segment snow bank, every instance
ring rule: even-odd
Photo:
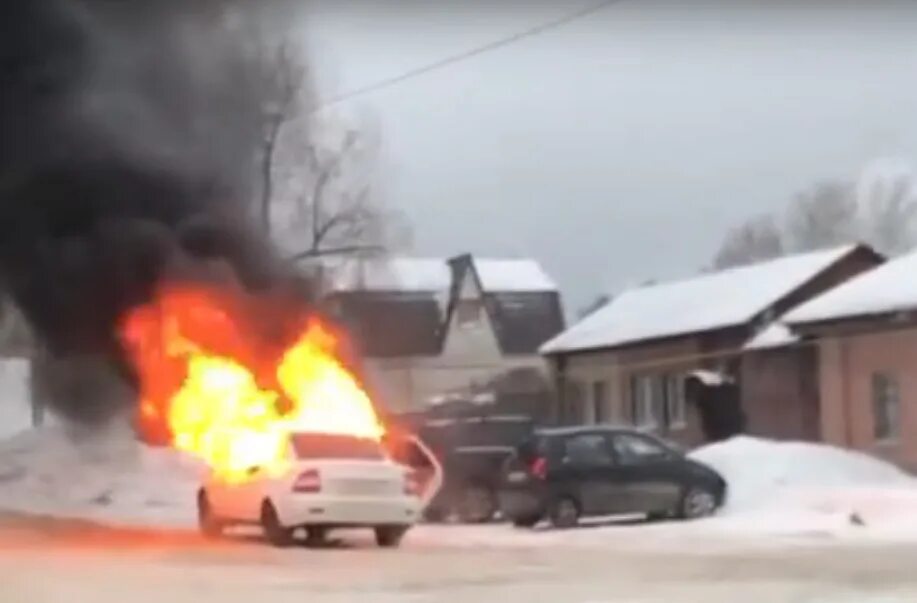
[[[30,364],[28,360],[23,358],[0,359],[0,439],[6,438],[27,430],[32,426],[32,417],[30,387]]]
[[[903,537],[917,536],[917,479],[890,464],[867,455],[826,445],[796,442],[777,442],[741,436],[725,442],[703,447],[693,452],[692,457],[711,466],[722,474],[729,485],[727,500],[717,520],[727,528],[774,533],[791,533],[820,530],[832,533],[849,528],[876,534],[896,532]]]
[[[194,496],[203,467],[192,459],[171,450],[150,448],[137,443],[130,430],[122,425],[102,432],[86,433],[65,425],[58,424],[39,428],[0,442],[0,509],[57,516],[98,520],[110,523],[170,526],[174,527],[192,525],[194,520]]]

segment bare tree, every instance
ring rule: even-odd
[[[914,224],[917,213],[917,197],[913,173],[909,171],[898,171],[873,174],[865,174],[860,183],[858,197],[866,239],[882,252],[893,255],[907,251],[913,244],[915,239]]]
[[[747,221],[728,232],[713,260],[713,268],[717,270],[744,265],[781,256],[785,253],[782,235],[773,217],[769,215],[761,215]]]
[[[370,178],[378,147],[377,141],[360,127],[342,127],[332,121],[333,116],[315,111],[317,95],[301,48],[282,33],[256,18],[247,22],[242,33],[246,41],[249,80],[245,84],[258,93],[258,122],[257,179],[259,183],[255,211],[265,232],[281,242],[295,258],[335,254],[371,253],[387,248],[395,238],[392,234],[400,223],[400,215],[383,207]]]
[[[846,243],[858,238],[857,205],[854,185],[848,182],[828,180],[818,183],[808,191],[798,195],[788,212],[786,223],[786,236],[788,245],[792,250],[801,251],[816,250]]]
[[[365,122],[359,127],[326,121],[310,126],[310,137],[299,136],[295,127],[289,130],[287,139],[282,141],[286,161],[276,166],[275,177],[283,190],[276,219],[286,226],[281,234],[287,247],[295,250],[294,259],[312,258],[331,255],[378,254],[405,240],[407,235],[400,214],[388,209],[380,199],[373,166],[377,162],[379,145],[374,129]]]

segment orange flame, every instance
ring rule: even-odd
[[[309,432],[344,434],[380,441],[384,432],[369,396],[341,362],[338,350],[339,336],[315,317],[298,321],[292,345],[268,343],[268,337],[254,333],[250,317],[259,311],[262,320],[275,309],[246,307],[230,295],[198,286],[174,286],[164,289],[153,302],[130,312],[123,324],[122,338],[140,380],[140,405],[138,417],[142,431],[164,432],[173,446],[202,458],[224,481],[242,481],[250,468],[257,466],[274,473],[284,470],[290,432]]]

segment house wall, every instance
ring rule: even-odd
[[[592,395],[592,384],[598,381],[606,381],[608,422],[618,424],[634,424],[634,419],[631,406],[633,376],[670,373],[682,373],[699,367],[698,359],[701,352],[701,340],[693,337],[619,350],[576,353],[568,356],[564,370],[564,378],[568,385],[580,393],[574,400],[567,399],[568,416],[561,417],[562,422],[595,424]],[[698,445],[703,440],[699,417],[694,407],[686,404],[686,425],[658,434],[687,447]]]
[[[806,346],[757,351],[745,354],[741,363],[741,392],[743,409],[746,415],[746,429],[748,434],[775,439],[815,441],[820,437],[817,353],[814,347]]]
[[[725,330],[718,333],[677,339],[619,350],[578,353],[567,356],[563,372],[567,397],[561,404],[569,408],[561,422],[591,424],[595,422],[591,393],[591,383],[604,380],[607,384],[610,423],[633,424],[632,407],[632,377],[637,375],[675,373],[684,374],[697,369],[728,371],[738,380],[748,433],[769,438],[817,440],[820,432],[818,403],[817,354],[813,348],[789,348],[740,355],[737,351],[748,335],[744,330]],[[697,446],[705,441],[697,408],[689,402],[686,406],[686,425],[660,434],[687,447]]]
[[[821,393],[821,436],[826,442],[867,452],[899,464],[909,470],[917,470],[917,327],[910,326],[902,329],[866,334],[845,334],[841,337],[827,337],[819,343],[819,374]],[[876,373],[889,374],[897,380],[900,395],[899,436],[892,441],[876,441],[874,424],[872,380]]]

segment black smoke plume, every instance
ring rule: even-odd
[[[291,278],[258,231],[249,225],[247,203],[255,186],[253,164],[260,136],[258,91],[247,84],[258,79],[227,22],[231,4],[214,0],[19,0],[0,3],[0,277],[5,288],[26,317],[46,354],[37,367],[39,384],[59,413],[85,421],[101,419],[132,399],[119,393],[125,373],[115,328],[125,310],[148,299],[159,281],[170,278],[229,279],[254,292],[275,287]]]

